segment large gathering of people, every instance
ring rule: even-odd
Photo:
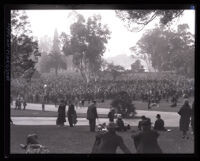
[[[78,79],[76,80],[72,80],[61,75],[54,78],[48,77],[42,78],[35,80],[28,84],[25,82],[21,83],[20,87],[15,83],[11,83],[11,87],[12,93],[15,98],[20,94],[27,102],[34,103],[41,103],[44,99],[46,104],[52,103],[57,104],[59,99],[74,100],[77,102],[81,101],[84,106],[84,100],[90,100],[97,99],[103,101],[107,99],[113,99],[120,91],[125,91],[131,96],[132,100],[148,101],[150,100],[156,103],[163,99],[167,101],[171,100],[173,102],[172,106],[176,106],[177,99],[184,95],[187,97],[193,96],[194,90],[194,81],[189,80],[185,78],[174,76],[169,77],[143,78],[136,78],[132,80],[104,80],[92,81],[87,84],[84,83],[84,81]]]
[[[159,79],[150,79],[118,80],[106,80],[92,81],[86,85],[81,80],[72,81],[65,79],[61,76],[53,79],[48,79],[44,80],[40,79],[30,85],[24,84],[23,88],[17,88],[16,97],[13,95],[10,101],[15,100],[15,109],[26,109],[27,102],[34,103],[42,103],[42,111],[45,111],[45,104],[53,103],[58,105],[58,114],[56,124],[59,127],[65,127],[66,117],[68,118],[69,126],[74,127],[77,122],[77,115],[76,110],[77,104],[84,106],[84,101],[88,101],[89,105],[86,114],[86,118],[88,121],[90,132],[96,132],[94,144],[92,148],[92,153],[116,153],[117,146],[125,153],[131,153],[125,144],[122,137],[117,134],[117,132],[125,132],[130,131],[134,133],[130,136],[136,149],[136,153],[164,153],[158,142],[159,133],[160,131],[167,132],[168,130],[165,126],[165,121],[160,114],[155,115],[156,120],[153,126],[150,117],[142,116],[135,131],[130,125],[125,123],[121,114],[116,113],[115,109],[110,104],[110,110],[107,116],[110,124],[103,123],[102,125],[96,125],[96,121],[99,117],[97,110],[97,100],[103,101],[114,98],[119,92],[126,91],[133,101],[136,100],[147,102],[149,110],[153,106],[158,104],[162,100],[169,101],[170,99],[172,103],[171,107],[177,106],[177,101],[181,96],[185,99],[184,103],[178,112],[180,116],[180,122],[179,127],[182,132],[182,138],[189,139],[188,132],[190,123],[194,132],[194,101],[191,108],[188,98],[193,97],[194,91],[194,82],[183,78],[179,79],[170,77]],[[67,105],[69,110],[65,114],[66,108]]]

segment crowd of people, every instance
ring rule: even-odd
[[[150,107],[150,103],[159,103],[161,100],[172,101],[172,106],[176,106],[177,101],[179,97],[183,97],[186,99],[183,106],[181,108],[178,113],[180,116],[180,129],[183,135],[182,137],[189,139],[188,133],[190,122],[193,130],[194,130],[194,102],[191,108],[187,99],[188,98],[193,96],[194,92],[194,82],[185,78],[169,77],[148,79],[120,80],[105,80],[91,81],[90,83],[86,84],[79,79],[75,80],[66,79],[62,76],[58,76],[50,79],[38,79],[28,83],[15,88],[15,85],[12,85],[13,95],[11,101],[15,98],[15,109],[26,109],[27,102],[34,103],[42,103],[44,109],[44,104],[51,103],[58,104],[58,115],[56,123],[59,127],[63,127],[66,121],[66,113],[65,115],[66,105],[68,105],[67,117],[68,117],[69,126],[72,127],[77,123],[77,116],[75,108],[80,101],[83,107],[86,100],[90,102],[86,113],[91,133],[92,132],[96,132],[96,121],[99,117],[97,112],[95,99],[103,101],[109,99],[113,99],[119,92],[126,91],[133,100],[145,101],[149,103],[148,107]],[[92,153],[116,153],[117,147],[120,147],[123,152],[130,153],[130,151],[126,146],[121,136],[117,135],[116,131],[123,132],[130,130],[131,126],[125,124],[120,114],[116,114],[115,109],[112,107],[107,116],[109,120],[109,125],[104,124],[99,126],[96,136],[94,145],[92,149]],[[164,120],[162,119],[160,114],[157,114],[153,129],[151,119],[144,116],[141,117],[141,120],[138,124],[138,132],[137,132],[131,136],[134,142],[137,153],[163,153],[157,141],[159,135],[159,131],[169,131],[165,127]]]
[[[137,100],[146,101],[153,100],[154,102],[158,102],[163,99],[167,101],[172,99],[175,105],[177,99],[183,95],[187,95],[188,97],[193,96],[194,92],[194,81],[191,81],[185,78],[169,77],[164,77],[161,79],[156,78],[152,79],[141,79],[137,78],[133,80],[104,80],[92,81],[86,85],[83,80],[72,80],[63,76],[59,76],[55,78],[43,78],[35,80],[30,84],[22,83],[25,86],[16,87],[17,85],[15,84],[10,87],[13,89],[13,95],[21,95],[27,102],[34,103],[42,103],[43,99],[47,103],[52,103],[57,104],[59,99],[74,100],[82,101],[86,100],[90,100],[97,99],[103,101],[107,99],[113,99],[118,93],[122,91],[126,91],[133,100]]]

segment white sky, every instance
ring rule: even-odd
[[[112,33],[111,34],[111,38],[108,42],[107,49],[105,53],[104,54],[104,58],[111,57],[118,55],[125,54],[129,55],[131,54],[129,48],[135,45],[137,41],[141,38],[142,34],[148,29],[153,28],[156,23],[156,21],[155,21],[151,23],[147,26],[140,32],[129,32],[122,21],[117,17],[116,18],[115,11],[113,10],[75,10],[78,12],[84,15],[85,19],[86,18],[93,15],[94,14],[100,14],[102,18],[102,24],[107,24],[107,25]],[[67,15],[73,10],[26,10],[27,15],[28,13],[30,24],[31,22],[31,26],[33,33],[33,35],[39,38],[44,36],[45,35],[49,35],[47,36],[53,37],[55,27],[56,28],[57,28],[59,33],[64,32],[69,33],[69,28],[72,22],[72,19]],[[177,19],[176,23],[174,23],[175,29],[178,24],[187,23],[189,25],[191,33],[195,34],[194,33],[195,19],[195,11],[193,10],[186,10],[185,9],[184,14],[181,18]]]

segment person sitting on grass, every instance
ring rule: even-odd
[[[164,131],[168,130],[164,127],[164,120],[162,119],[161,118],[160,114],[157,114],[156,118],[158,119],[156,120],[154,126],[154,130]]]
[[[103,131],[104,132],[98,132],[95,139],[95,142],[92,149],[92,153],[104,153],[115,154],[118,147],[125,153],[131,153],[129,149],[125,145],[123,140],[122,137],[116,134],[116,127],[115,123],[111,122],[110,122],[107,127],[107,132]]]
[[[119,115],[118,113],[116,123],[117,127],[116,130],[119,131],[126,131],[130,129],[130,125],[129,124],[126,126],[125,127],[124,122],[120,113]]]
[[[26,143],[27,141],[26,145],[22,144],[20,144],[20,147],[26,151],[26,154],[38,154],[45,153],[49,153],[49,152],[48,148],[44,146],[39,143],[37,134],[30,134],[27,136]]]
[[[131,138],[133,139],[134,143],[134,144],[136,148],[137,153],[162,153],[162,151],[157,141],[159,134],[157,131],[151,129],[151,121],[152,120],[148,119],[144,121],[143,121],[141,125],[142,125],[142,131],[141,131],[137,133],[132,135]]]

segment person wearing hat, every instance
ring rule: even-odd
[[[90,130],[91,132],[95,132],[96,122],[96,120],[98,117],[96,106],[96,101],[93,101],[93,104],[90,105],[87,110],[87,118],[89,121]]]
[[[95,143],[92,150],[92,153],[106,153],[115,154],[118,147],[125,153],[131,153],[130,151],[124,143],[124,142],[121,136],[120,136],[115,133],[116,129],[116,127],[115,123],[111,122],[110,122],[107,127],[107,130],[109,131],[105,132],[97,133]]]
[[[180,116],[179,127],[181,132],[182,130],[183,134],[182,138],[184,139],[186,137],[188,140],[189,138],[189,136],[187,136],[187,131],[189,130],[190,118],[192,114],[192,110],[189,104],[189,102],[190,101],[186,100],[185,99],[184,104],[181,108],[178,113]]]
[[[64,126],[64,122],[66,122],[65,114],[66,104],[65,106],[65,101],[63,100],[61,100],[61,102],[58,108],[58,116],[56,122],[56,124],[60,127]]]
[[[151,129],[151,121],[149,118],[141,123],[142,129],[143,130],[137,133],[132,135],[131,138],[133,139],[134,143],[134,144],[136,148],[137,153],[162,153],[162,151],[157,141],[158,136],[159,138],[159,133],[156,131]]]
[[[154,126],[154,130],[165,131],[166,131],[166,128],[164,126],[164,120],[162,119],[161,118],[160,114],[157,114],[156,118],[158,119],[156,120]]]

